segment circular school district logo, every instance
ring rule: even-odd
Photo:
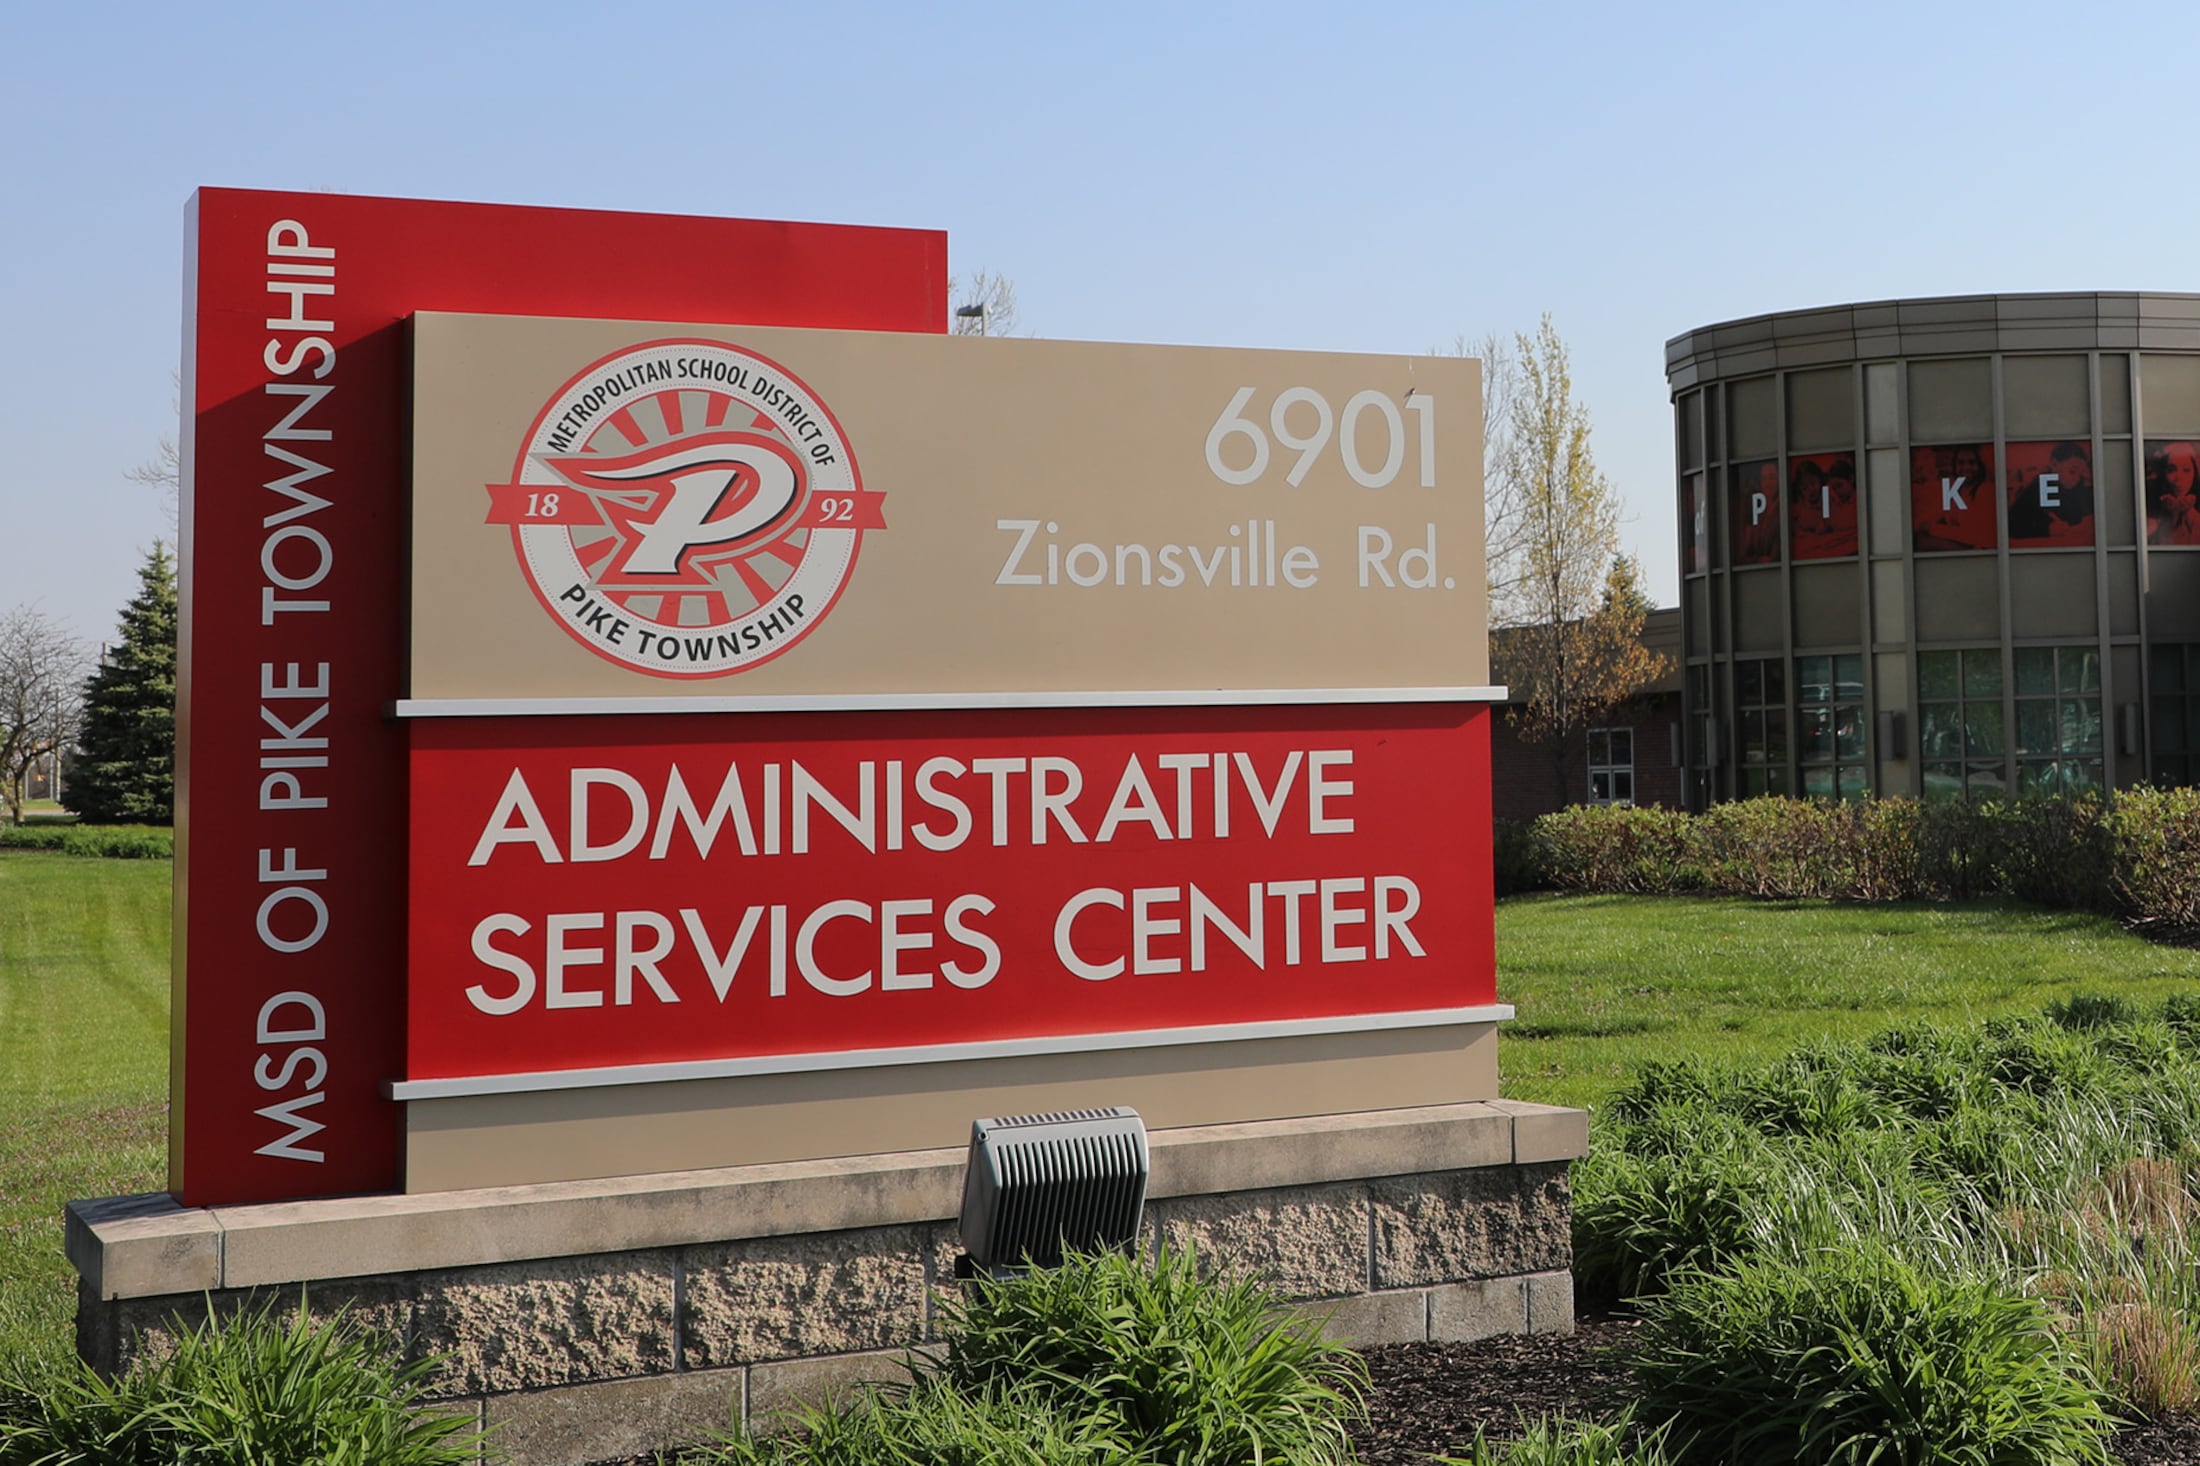
[[[708,678],[740,673],[788,650],[828,615],[851,576],[865,531],[884,528],[881,494],[864,491],[853,455],[832,412],[793,374],[759,354],[720,342],[682,339],[643,343],[602,359],[573,377],[540,412],[520,450],[511,482],[490,485],[490,523],[510,525],[519,562],[542,607],[576,640],[607,660],[662,678]]]

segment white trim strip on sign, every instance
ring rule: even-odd
[[[675,1062],[389,1082],[385,1087],[389,1098],[404,1101],[913,1064],[1415,1028],[1504,1021],[1515,1017],[1513,1006],[1503,1003],[1468,1007],[1257,1022],[1196,1027],[874,1049]]]
[[[396,718],[547,716],[644,714],[1174,706],[1223,706],[1504,702],[1508,692],[1503,686],[1259,689],[1184,689],[1137,691],[1018,691],[929,693],[737,695],[680,697],[462,698],[399,699],[391,707]]]

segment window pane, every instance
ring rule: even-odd
[[[1787,753],[1785,708],[1775,708],[1764,711],[1764,726],[1766,757],[1771,762],[1784,763]]]
[[[1864,743],[1861,708],[1852,703],[1838,708],[1835,715],[1835,751],[1837,757],[1846,759],[1863,757]]]
[[[1799,715],[1798,742],[1800,756],[1805,761],[1830,759],[1833,753],[1832,716],[1830,710],[1820,707],[1804,708]]]
[[[1986,764],[1973,764],[1968,766],[1966,778],[1967,792],[1971,798],[1997,798],[2005,795],[2007,791],[2002,765],[1998,762]]]
[[[1742,705],[1757,705],[1764,702],[1764,692],[1763,663],[1758,661],[1741,661],[1736,663],[1736,692],[1737,702]]]
[[[2055,691],[2054,649],[2029,647],[2016,649],[2014,653],[2016,688],[2018,696],[2049,694]]]
[[[1609,763],[1607,741],[1608,735],[1602,730],[1591,730],[1587,737],[1587,753],[1588,763],[1592,766],[1605,765]]]
[[[1953,763],[1929,763],[1923,767],[1923,796],[1927,799],[1950,799],[1962,797],[1963,789],[1963,778],[1961,765]]]
[[[1797,659],[1798,686],[1796,699],[1800,702],[1822,702],[1830,700],[1830,658],[1823,656],[1812,656]]]
[[[1922,707],[1920,745],[1920,754],[1927,758],[1960,758],[1962,751],[1962,724],[1961,707],[1957,704],[1927,704]]]
[[[1918,653],[1918,662],[1921,699],[1952,699],[1960,694],[1958,654],[1949,650]]]
[[[1967,756],[1998,756],[2003,750],[2003,729],[2002,710],[1998,703],[1968,703],[1964,705]]]
[[[1617,801],[1631,803],[1633,799],[1633,790],[1632,773],[1623,771],[1615,771],[1611,776],[1612,798]]]
[[[2153,701],[2153,736],[2157,753],[2181,754],[2187,750],[2185,703],[2181,697],[2156,697]]]
[[[1761,663],[1764,679],[1764,701],[1768,704],[1784,704],[1787,699],[1784,662],[1774,659]]]
[[[2099,656],[2097,650],[2074,648],[2061,648],[2058,655],[2059,679],[2058,690],[2065,693],[2097,693],[2100,689],[2100,675]]]
[[[2071,761],[2064,764],[2065,792],[2074,794],[2096,792],[2102,788],[2102,764],[2091,761]]]
[[[1773,765],[1765,770],[1763,777],[1766,792],[1777,795],[1785,795],[1789,787],[1787,771],[1784,765]]]
[[[1831,798],[1835,793],[1835,771],[1830,765],[1803,769],[1803,794],[1810,798]]]
[[[2151,678],[2154,689],[2159,692],[2180,691],[2183,687],[2183,647],[2178,645],[2157,645],[2152,650]]]
[[[1975,649],[1962,652],[1963,692],[1966,697],[1998,697],[2001,691],[2001,661],[1998,649]]]
[[[2018,792],[2020,796],[2057,793],[2056,764],[2049,762],[2021,762],[2018,769]]]
[[[1633,762],[1632,749],[1632,731],[1628,729],[1609,730],[1610,762],[1616,766],[1631,767]]]
[[[2101,719],[2098,701],[2087,699],[2066,699],[2061,702],[2061,752],[2098,753],[2101,749]]]
[[[1863,691],[1862,658],[1860,654],[1845,654],[1835,658],[1835,675],[1839,698],[1846,700],[1862,699]]]
[[[1862,802],[1869,793],[1865,772],[1861,766],[1845,765],[1837,770],[1839,797],[1848,802]]]
[[[2059,726],[2053,703],[2046,700],[2024,700],[2017,703],[2018,735],[2017,752],[2021,755],[2051,754],[2059,751]]]
[[[1610,798],[1610,782],[1609,775],[1602,771],[1592,771],[1590,775],[1590,798],[1596,802],[1607,802]]]

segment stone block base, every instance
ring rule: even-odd
[[[900,1361],[938,1339],[934,1293],[952,1285],[963,1152],[932,1151],[585,1182],[188,1211],[159,1196],[71,1204],[68,1249],[80,1272],[79,1352],[109,1372],[165,1348],[177,1321],[303,1295],[317,1315],[343,1309],[399,1339],[412,1357],[440,1356],[437,1396],[488,1423],[513,1466],[558,1466],[639,1454],[745,1425],[759,1430],[805,1403],[904,1375]],[[1586,1148],[1586,1120],[1579,1112],[1496,1101],[1156,1132],[1142,1250],[1188,1246],[1218,1265],[1259,1274],[1342,1341],[1366,1345],[1572,1329],[1569,1162]]]

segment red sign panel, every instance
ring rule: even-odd
[[[405,318],[416,309],[937,331],[945,325],[945,239],[937,233],[205,189],[191,210],[179,708],[179,967],[171,1183],[192,1206],[392,1189],[399,1183],[399,1111],[382,1089],[404,1066],[401,989],[406,735],[385,713],[403,691]]]
[[[1994,450],[1991,443],[1914,447],[1911,452],[1913,550],[1918,553],[1995,549],[1997,534],[1997,497],[1992,489]]]
[[[1476,705],[819,713],[423,720],[412,725],[409,1080],[1001,1042],[1450,1010],[1495,1002],[1491,902],[1468,897],[1489,861],[1488,711]]]

